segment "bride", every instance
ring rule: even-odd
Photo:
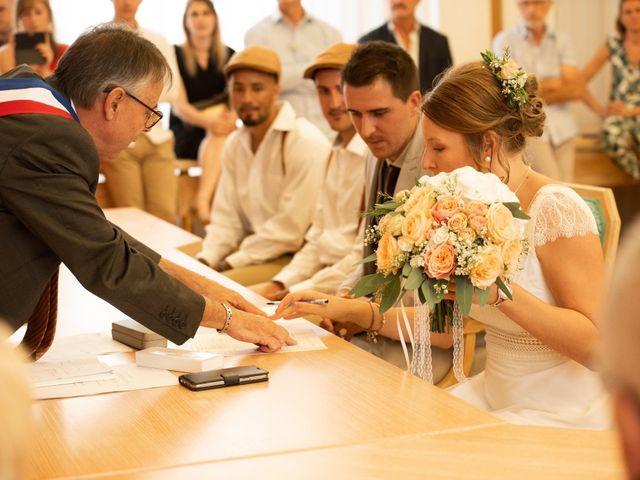
[[[597,374],[588,368],[598,339],[598,330],[595,319],[603,286],[604,265],[596,224],[589,207],[573,190],[531,170],[522,157],[526,137],[541,135],[545,118],[535,79],[529,77],[507,57],[493,61],[476,62],[450,69],[426,97],[422,105],[425,146],[423,167],[435,173],[446,172],[465,166],[496,174],[518,197],[522,207],[531,217],[527,229],[529,252],[518,271],[511,276],[512,301],[492,286],[488,306],[472,306],[471,316],[486,325],[486,367],[482,373],[450,389],[451,393],[510,422],[519,423],[606,429],[610,424],[607,397]],[[316,314],[338,322],[351,321],[375,334],[398,338],[396,323],[385,319],[397,317],[393,309],[381,316],[377,304],[329,296],[328,304],[312,304],[299,301],[328,297],[314,292],[296,292],[283,299],[275,315],[290,318],[306,314]],[[446,346],[451,344],[450,335],[431,333],[433,345]]]

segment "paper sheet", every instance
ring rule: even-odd
[[[212,329],[205,329],[201,328],[193,339],[189,340],[180,346],[175,347],[189,350],[216,353],[228,356],[254,354],[263,354],[256,345],[236,340],[227,335],[221,335]],[[277,353],[286,353],[328,349],[322,341],[305,320],[292,320],[284,321],[278,320],[277,323],[285,327],[291,335],[298,343],[293,346],[283,346]]]
[[[114,340],[109,336],[103,333],[90,333],[56,338],[50,349],[38,362],[61,362],[76,359],[89,357],[94,358],[98,355],[133,351],[132,348]]]
[[[115,376],[111,367],[99,362],[97,359],[83,359],[60,362],[49,362],[41,360],[36,363],[28,364],[27,367],[31,382],[33,388],[40,387],[82,382],[83,381],[91,381],[111,379]]]
[[[103,393],[134,390],[176,385],[178,384],[178,377],[167,371],[158,369],[139,367],[134,364],[127,364],[112,367],[113,377],[107,379],[41,387],[33,389],[34,398],[40,399],[63,398],[98,394]]]

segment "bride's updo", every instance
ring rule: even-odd
[[[542,107],[542,102],[537,93],[537,82],[534,76],[529,75],[523,88],[527,99],[525,103],[509,105],[507,97],[503,94],[501,82],[483,62],[471,62],[448,70],[436,81],[436,85],[432,91],[426,94],[422,106],[422,111],[426,117],[441,127],[462,134],[476,162],[484,170],[488,165],[482,161],[483,135],[489,131],[494,131],[500,138],[502,149],[508,153],[521,152],[525,145],[525,137],[542,136],[546,116]],[[495,152],[498,162],[508,172],[509,168],[499,152]]]

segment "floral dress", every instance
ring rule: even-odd
[[[603,123],[603,147],[606,153],[627,173],[636,179],[640,179],[640,161],[638,156],[640,141],[640,117],[630,117],[613,115],[606,118]],[[607,41],[612,69],[612,84],[610,96],[611,101],[621,101],[628,107],[640,107],[640,69],[629,64],[624,48],[623,39],[616,37],[609,37]]]

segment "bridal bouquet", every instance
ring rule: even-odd
[[[417,303],[427,306],[428,331],[444,333],[457,325],[461,331],[462,317],[469,314],[474,294],[482,307],[487,301],[490,287],[495,283],[509,299],[512,295],[504,282],[518,267],[521,258],[527,249],[524,230],[528,216],[522,212],[516,195],[494,174],[480,172],[470,167],[463,167],[452,172],[422,177],[412,189],[401,191],[384,203],[378,204],[367,214],[380,218],[378,224],[365,232],[365,243],[375,247],[375,252],[363,262],[376,261],[378,272],[362,277],[351,292],[355,296],[373,295],[381,298],[380,311],[384,312],[393,306],[409,291],[415,291]],[[455,301],[443,299],[455,284]]]

